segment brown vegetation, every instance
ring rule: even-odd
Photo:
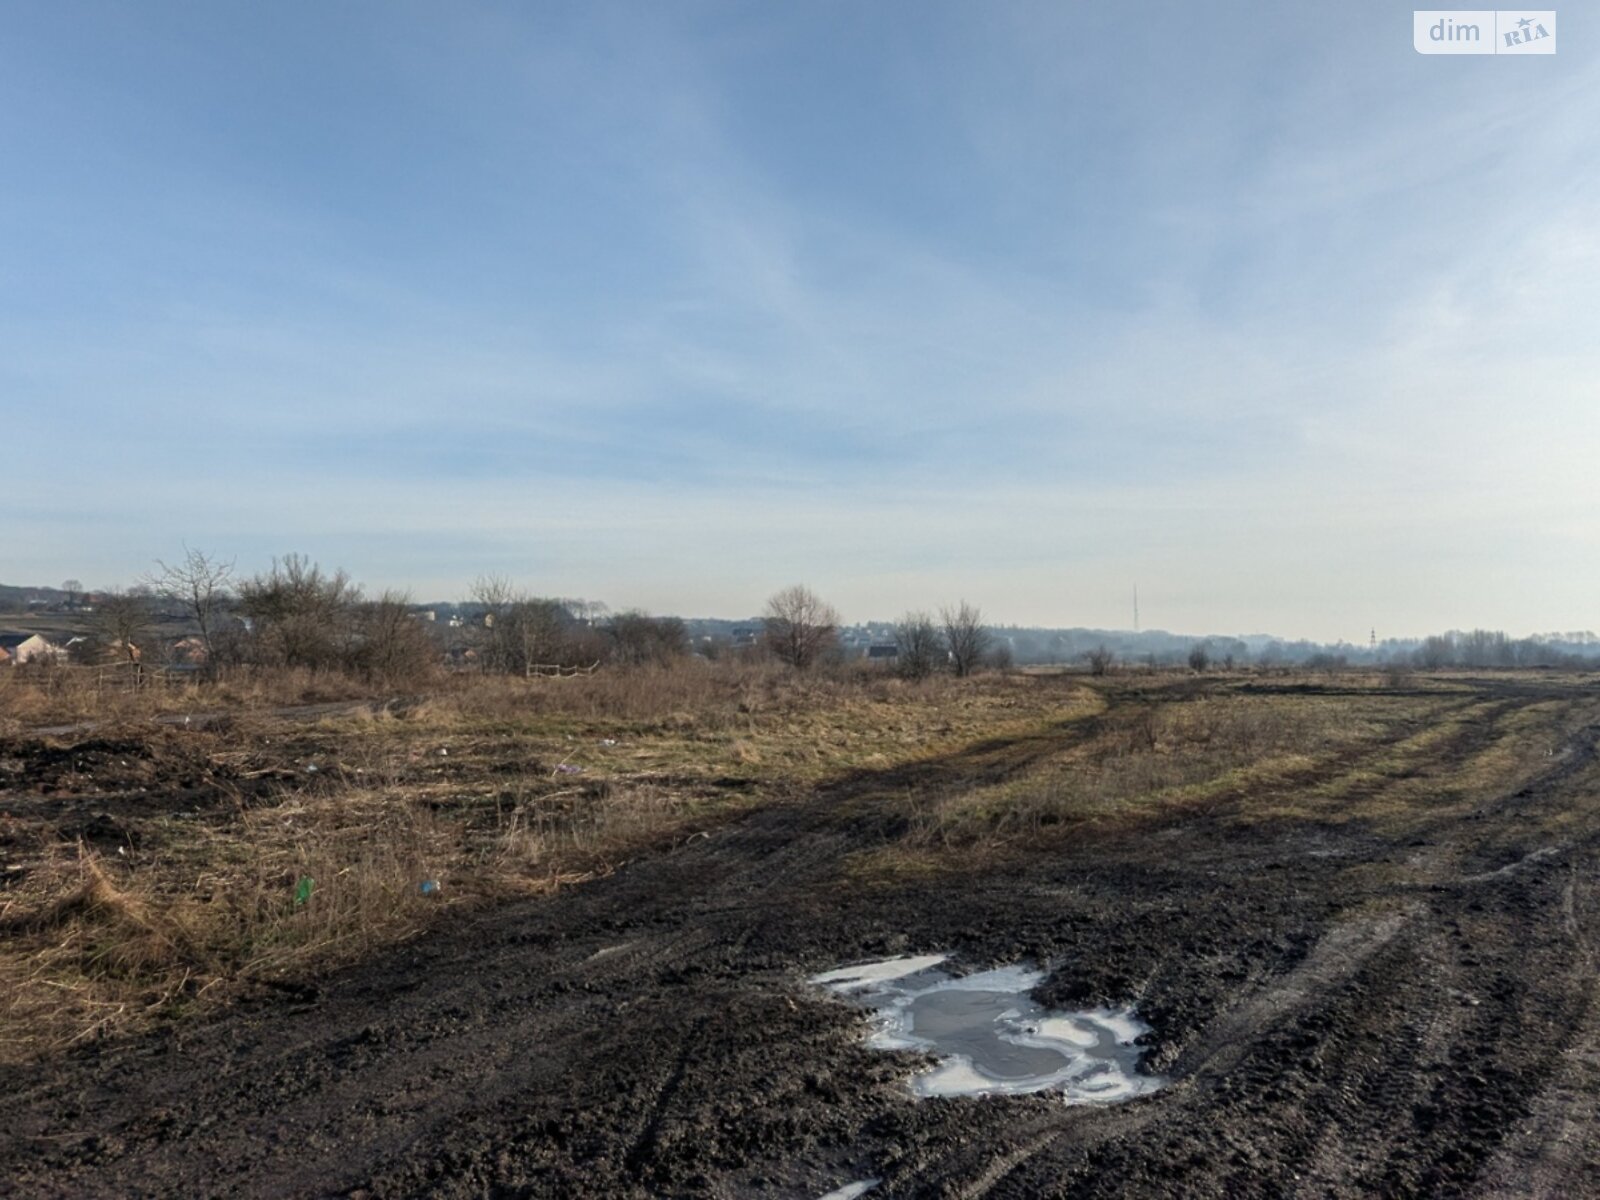
[[[945,646],[948,653],[950,669],[959,677],[969,675],[978,668],[992,639],[984,625],[980,609],[963,600],[957,606],[944,608],[941,612]]]
[[[862,778],[897,824],[888,840],[851,857],[855,878],[957,869],[1105,823],[1217,811],[1250,798],[1239,819],[1388,820],[1416,809],[1414,770],[1498,710],[1458,680],[1351,675],[1293,677],[1136,675],[1096,678],[1060,673],[931,677],[918,683],[869,669],[796,672],[776,664],[679,658],[567,680],[443,672],[423,692],[384,693],[369,675],[237,667],[172,688],[91,689],[86,669],[0,675],[0,1061],[15,1061],[261,988],[302,987],[319,972],[415,934],[448,910],[553,890],[707,831],[755,806],[802,801],[818,787]],[[1459,798],[1477,784],[1504,788],[1549,742],[1536,709],[1461,768]],[[963,762],[959,776],[923,771],[922,763]],[[64,718],[88,723],[46,734],[30,731]]]
[[[228,669],[175,690],[89,690],[86,670],[10,674],[0,685],[0,843],[0,1061],[14,1061],[264,987],[290,986],[422,930],[443,911],[552,889],[610,871],[631,856],[702,832],[758,803],[783,801],[846,771],[890,766],[985,736],[1036,728],[1064,704],[1085,702],[1071,681],[931,680],[919,687],[875,672],[794,673],[778,666],[689,660],[560,680],[469,674],[441,675],[425,696],[379,698],[365,677],[299,669]],[[25,731],[66,715],[93,724],[43,737]]]
[[[805,586],[797,584],[781,590],[768,600],[764,620],[765,643],[770,653],[783,663],[797,670],[804,671],[821,661],[836,644],[840,617],[837,611]]]

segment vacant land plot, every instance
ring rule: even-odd
[[[116,695],[117,722],[99,724],[86,709],[73,728],[0,739],[0,1062],[15,1062],[262,988],[298,988],[309,974],[418,934],[447,911],[552,891],[613,872],[637,855],[695,838],[765,802],[802,797],[821,780],[941,753],[978,737],[1026,734],[1104,705],[1099,696],[1067,680],[942,681],[916,688],[885,678],[801,681],[772,669],[643,671],[590,680],[512,682],[480,679],[428,699],[244,707],[228,686],[188,699],[202,711],[181,718],[182,695],[156,693],[155,720],[130,721],[127,707],[147,697]]]
[[[914,688],[884,681],[801,685],[764,672],[688,682],[668,672],[629,693],[538,688],[323,713],[10,737],[0,748],[1,1016],[13,1085],[0,1100],[0,1172],[20,1194],[816,1196],[853,1180],[879,1179],[872,1196],[1582,1194],[1600,1169],[1600,1014],[1593,1005],[1600,851],[1600,692],[1581,676],[1381,677],[994,677]],[[1035,997],[1046,1006],[1133,1005],[1152,1028],[1145,1065],[1173,1082],[1125,1106],[1072,1108],[1045,1094],[916,1101],[904,1083],[920,1059],[865,1049],[859,1012],[804,984],[805,975],[862,959],[941,952],[965,969],[1029,961],[1048,972]]]

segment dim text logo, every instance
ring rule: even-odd
[[[1556,12],[1552,10],[1416,10],[1414,14],[1414,47],[1419,54],[1554,54],[1556,50]]]

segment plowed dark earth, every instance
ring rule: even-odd
[[[980,746],[950,760],[844,781],[555,897],[465,919],[303,994],[19,1072],[0,1093],[0,1192],[21,1196],[817,1196],[854,1179],[879,1178],[878,1197],[1600,1195],[1600,1013],[1594,992],[1600,919],[1600,696],[1573,684],[1520,680],[1457,694],[1451,735],[1396,751],[1405,729],[1381,745],[1383,769],[1359,759],[1328,763],[1278,797],[1250,794],[1059,830],[966,869],[860,878],[849,855],[891,844],[904,832],[897,796],[1021,771],[1082,731]],[[916,1060],[862,1049],[858,1013],[805,986],[804,974],[869,957],[947,950],[968,967],[1030,959],[1053,969],[1038,997],[1047,1003],[1134,1002],[1156,1031],[1148,1059],[1172,1086],[1121,1107],[1069,1107],[1046,1096],[912,1101],[903,1083]],[[1503,788],[1482,789],[1469,769],[1534,738],[1539,754]]]

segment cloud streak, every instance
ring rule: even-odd
[[[183,538],[255,561],[301,547],[377,583],[457,595],[478,571],[504,571],[541,590],[688,613],[748,613],[772,587],[804,577],[859,618],[966,594],[1008,621],[1118,624],[1135,579],[1153,619],[1176,628],[1339,637],[1486,622],[1519,631],[1581,624],[1596,583],[1591,458],[1597,443],[1596,234],[1585,204],[1597,181],[1598,73],[1579,53],[1538,61],[1428,60],[1359,5],[1331,25],[1304,11],[1157,6],[1139,14],[1016,4],[978,14],[963,5],[757,14],[726,8],[311,9],[270,28],[233,9],[89,29],[30,13],[0,69],[0,146],[23,181],[0,204],[0,384],[19,414],[49,421],[59,450],[13,462],[6,581],[128,578]]]

